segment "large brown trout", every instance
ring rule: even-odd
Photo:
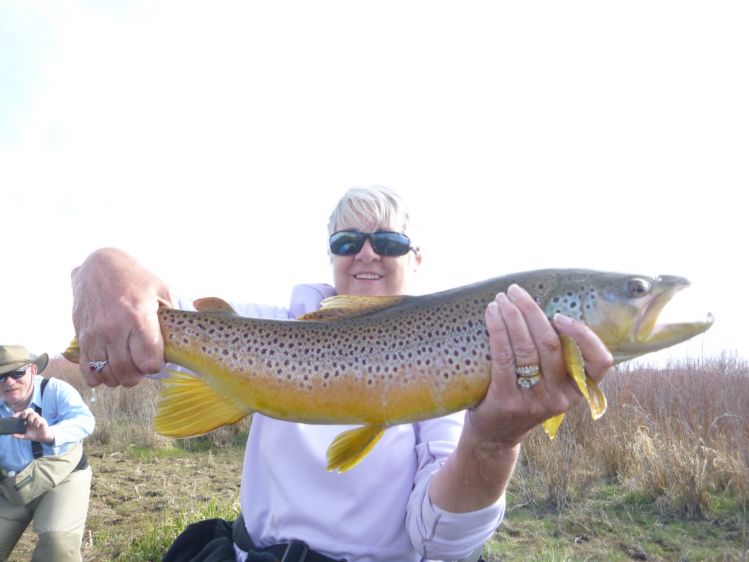
[[[165,359],[197,373],[171,371],[164,383],[155,420],[156,431],[169,437],[197,436],[238,421],[254,411],[283,420],[316,424],[363,424],[338,436],[328,450],[328,470],[346,471],[362,459],[389,426],[441,416],[475,406],[485,395],[490,379],[489,342],[484,320],[485,306],[514,282],[527,290],[550,317],[559,312],[585,322],[607,346],[617,363],[685,341],[711,327],[712,317],[696,322],[657,325],[657,318],[664,305],[689,281],[675,276],[651,277],[573,269],[551,269],[514,274],[434,294],[419,296],[371,297],[337,296],[325,300],[319,310],[294,321],[240,318],[221,299],[202,299],[195,302],[197,312],[160,307],[158,314],[164,340]],[[580,352],[570,339],[562,338],[566,366],[588,402],[593,418],[601,417],[606,407],[605,396],[584,371]],[[543,424],[552,439],[563,418],[559,415]],[[76,361],[75,344],[63,355]]]

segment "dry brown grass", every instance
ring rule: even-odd
[[[749,504],[749,365],[735,356],[724,355],[716,358],[676,362],[660,369],[624,364],[611,372],[602,385],[608,399],[608,412],[594,423],[583,406],[568,414],[557,439],[550,443],[541,430],[534,432],[526,442],[515,479],[526,501],[550,500],[556,507],[564,507],[572,500],[582,498],[595,480],[606,479],[625,484],[630,489],[651,498],[664,508],[696,519],[709,512],[711,493],[725,492]],[[84,384],[75,366],[60,359],[51,362],[49,373],[71,382],[89,403],[98,423],[91,440],[103,444],[122,442],[153,449],[170,445],[174,442],[155,433],[152,423],[160,386],[159,381],[148,381],[132,389],[99,387],[94,391]],[[229,446],[246,424],[236,428],[224,428],[205,437],[215,447]],[[538,475],[545,481],[546,497],[538,498],[538,491],[523,490],[523,481],[538,481]],[[193,441],[188,440],[180,443],[188,449]]]
[[[749,364],[731,356],[677,363],[658,369],[629,365],[619,366],[602,384],[610,405],[605,417],[594,423],[583,405],[568,415],[556,440],[550,442],[540,428],[526,442],[509,491],[510,512],[494,543],[488,545],[488,560],[506,559],[504,554],[495,559],[491,549],[512,548],[513,532],[533,539],[518,546],[525,559],[544,560],[581,559],[612,559],[631,558],[659,560],[709,559],[688,554],[693,548],[726,548],[722,560],[739,560],[732,555],[749,547]],[[99,387],[94,391],[84,384],[76,368],[62,360],[52,361],[47,374],[68,380],[83,394],[97,419],[97,428],[89,440],[95,482],[84,550],[85,560],[155,560],[180,529],[214,509],[210,501],[221,498],[220,509],[236,510],[242,443],[249,421],[237,427],[224,428],[201,439],[175,441],[161,437],[152,430],[160,383],[150,380],[132,389]],[[650,505],[670,522],[693,521],[694,542],[663,535],[657,530],[644,534],[650,527]],[[34,545],[28,531],[17,553],[22,558]],[[701,536],[703,528],[720,531],[713,542]],[[189,484],[205,471],[208,479],[191,491]],[[565,538],[573,537],[576,554],[569,558]],[[218,465],[205,454],[218,449],[222,459]],[[523,506],[530,508],[530,517],[523,521]],[[220,485],[212,495],[199,492]],[[608,491],[601,504],[601,487]],[[150,541],[138,541],[145,533]]]
[[[749,372],[748,364],[729,355],[705,361],[686,361],[658,369],[625,365],[619,367],[607,377],[602,386],[608,398],[608,411],[602,419],[594,423],[583,406],[567,416],[557,441],[550,443],[540,430],[527,440],[522,463],[547,476],[550,501],[559,506],[566,505],[570,500],[584,496],[592,479],[605,478],[626,484],[631,490],[649,496],[666,508],[687,517],[698,518],[709,512],[711,493],[727,492],[745,504],[749,499]]]
[[[72,384],[81,394],[91,410],[96,420],[96,429],[88,441],[103,445],[134,446],[155,449],[172,446],[176,442],[179,446],[188,450],[196,445],[202,447],[206,440],[213,447],[221,448],[233,445],[238,434],[248,429],[249,418],[232,426],[221,428],[203,437],[191,439],[172,439],[161,436],[153,429],[153,422],[162,385],[159,381],[149,379],[132,388],[99,386],[93,389],[87,385],[80,374],[77,365],[72,364],[61,358],[52,359],[45,375],[58,377]]]

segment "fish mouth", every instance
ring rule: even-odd
[[[685,341],[708,330],[714,322],[714,316],[708,312],[704,320],[687,322],[659,323],[658,319],[665,306],[671,301],[675,294],[690,285],[689,281],[681,277],[669,276],[662,276],[658,278],[662,291],[655,295],[634,324],[629,343],[625,343],[613,354],[615,362],[624,361],[643,354],[659,350]]]

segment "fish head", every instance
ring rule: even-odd
[[[647,353],[660,350],[687,340],[709,329],[713,322],[713,317],[709,313],[704,320],[675,323],[659,323],[658,318],[662,310],[677,292],[689,286],[689,281],[682,277],[667,275],[655,277],[614,273],[583,271],[573,271],[559,279],[555,290],[546,303],[546,312],[550,317],[559,312],[581,320],[596,333],[612,354],[616,364]]]

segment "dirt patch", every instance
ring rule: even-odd
[[[93,472],[91,495],[86,531],[84,535],[82,552],[84,561],[125,560],[121,557],[135,541],[142,540],[146,530],[172,520],[196,521],[211,502],[221,505],[234,504],[237,509],[243,453],[242,447],[192,452],[175,449],[158,451],[110,450],[105,446],[87,445],[87,452]],[[23,562],[29,560],[36,542],[36,534],[29,528],[16,546],[8,562]]]

